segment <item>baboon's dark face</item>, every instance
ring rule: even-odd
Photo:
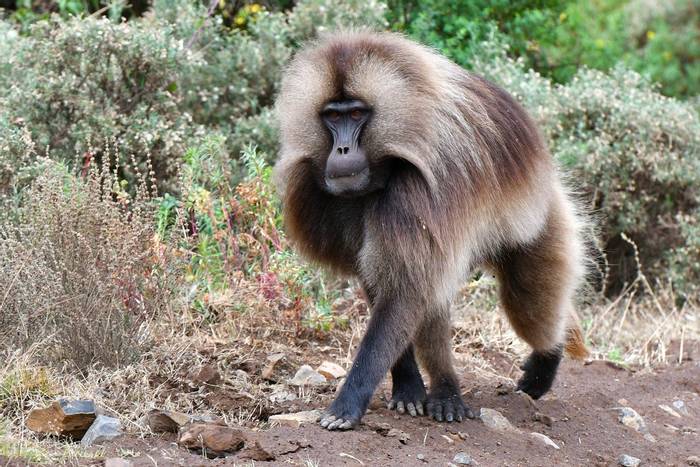
[[[366,127],[372,118],[372,110],[365,102],[355,99],[328,102],[321,111],[320,118],[330,134],[331,143],[323,172],[323,188],[333,195],[345,197],[357,197],[382,188],[386,180],[386,167],[382,164],[375,163],[376,158],[368,153],[368,146],[362,142]]]

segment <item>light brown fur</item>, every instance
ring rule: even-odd
[[[412,342],[431,379],[431,386],[457,384],[450,350],[449,307],[457,288],[476,267],[493,268],[501,283],[503,305],[515,331],[538,352],[545,354],[564,345],[570,354],[582,358],[586,353],[573,309],[573,295],[582,275],[583,252],[579,220],[536,127],[524,110],[503,90],[476,75],[470,74],[431,50],[397,35],[347,32],[325,37],[298,53],[285,73],[277,108],[281,126],[281,154],[275,169],[289,235],[303,255],[338,271],[359,277],[374,304],[367,340],[371,340],[373,326],[391,326],[392,331],[373,352],[388,369]],[[391,177],[385,189],[360,198],[338,198],[325,193],[319,181],[329,153],[330,138],[319,117],[323,104],[347,98],[359,99],[374,109],[372,117],[361,139],[372,164],[380,165],[391,159]]]

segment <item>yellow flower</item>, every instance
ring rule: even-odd
[[[250,5],[250,9],[251,13],[258,13],[263,10],[262,9],[261,5],[260,5],[256,3]]]
[[[597,48],[601,48],[601,49],[605,47],[605,40],[599,38],[595,40],[595,45]]]
[[[662,57],[663,57],[665,61],[669,61],[673,58],[673,54],[669,51],[665,51],[664,53],[663,51]]]
[[[651,31],[647,31],[646,35],[648,40],[653,40],[656,35],[656,33],[654,31],[650,30]]]
[[[559,16],[559,20],[560,22],[564,22],[567,18],[568,16],[565,12],[561,12]]]
[[[236,25],[241,26],[245,24],[245,18],[244,18],[241,16],[237,16],[234,21]]]

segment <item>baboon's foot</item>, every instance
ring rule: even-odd
[[[423,416],[425,412],[424,408],[424,404],[426,400],[426,392],[423,381],[420,374],[404,378],[393,380],[392,397],[388,404],[388,408],[396,411],[401,414],[408,412],[411,416]]]
[[[364,412],[359,401],[353,401],[354,398],[341,395],[336,399],[326,411],[319,422],[321,426],[329,430],[349,430],[358,425]]]
[[[445,421],[449,422],[458,421],[462,421],[465,417],[472,419],[475,417],[472,411],[463,401],[457,385],[445,384],[443,386],[433,389],[428,396],[426,405],[428,415],[439,422]]]
[[[532,352],[521,368],[525,372],[519,381],[516,389],[525,392],[534,399],[538,399],[547,392],[549,391],[553,384],[562,355],[562,349],[559,347],[549,352]]]

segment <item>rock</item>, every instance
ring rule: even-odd
[[[536,421],[540,422],[544,424],[550,428],[553,424],[553,419],[551,416],[543,414],[539,412],[535,412],[533,416],[533,420]]]
[[[402,445],[403,444],[407,444],[410,439],[410,435],[407,433],[401,430],[395,428],[391,428],[387,433],[386,436],[389,437],[396,437]]]
[[[280,361],[285,357],[285,353],[278,353],[272,354],[267,356],[268,363],[261,373],[262,378],[268,380],[272,379],[272,378],[276,364]]]
[[[546,446],[551,447],[557,450],[561,448],[552,440],[547,436],[543,434],[535,432],[533,432],[529,434],[533,438],[542,443]]]
[[[310,411],[305,411],[293,413],[274,415],[269,417],[269,421],[273,426],[276,425],[287,426],[297,428],[305,424],[316,423],[322,416],[323,412],[319,410],[312,410]]]
[[[485,425],[489,428],[498,431],[502,432],[507,431],[520,431],[512,425],[501,413],[494,409],[486,408],[481,408],[480,414],[480,418]]]
[[[474,461],[467,453],[463,452],[458,452],[453,458],[452,463],[453,463],[457,465],[477,465]]]
[[[81,444],[84,446],[90,446],[108,441],[123,435],[121,422],[115,418],[99,414],[81,440]]]
[[[261,444],[256,440],[252,444],[247,444],[243,450],[240,454],[240,458],[256,461],[273,461],[277,458],[273,453],[261,446]]]
[[[689,415],[689,413],[687,407],[684,402],[685,401],[679,400],[675,400],[672,404],[673,406],[680,414],[685,415]]]
[[[420,453],[416,455],[416,459],[423,462],[427,462],[425,458],[425,455]]]
[[[35,432],[44,434],[71,437],[76,440],[81,439],[88,430],[96,418],[96,410],[94,402],[90,400],[81,400],[59,399],[46,408],[40,408],[31,410],[25,423],[28,428]]]
[[[215,366],[211,364],[206,364],[195,370],[191,374],[191,381],[196,385],[214,385],[219,384],[222,380],[221,376]]]
[[[324,361],[317,369],[316,371],[325,377],[329,381],[339,379],[345,377],[347,374],[346,370],[341,366],[329,361]]]
[[[291,392],[283,390],[278,391],[273,393],[268,397],[271,402],[275,403],[279,403],[296,400],[297,396]]]
[[[640,465],[641,461],[641,460],[632,456],[625,454],[623,454],[618,458],[618,462],[620,466],[627,467],[636,467]]]
[[[619,421],[623,424],[634,429],[643,435],[645,439],[651,442],[656,442],[654,436],[650,434],[643,418],[633,409],[629,407],[620,407],[616,409],[619,411]]]
[[[658,407],[670,415],[679,418],[681,418],[681,415],[677,413],[677,412],[667,405],[662,404],[658,406]]]
[[[367,426],[379,434],[383,436],[387,436],[389,432],[392,428],[390,424],[385,422],[380,422],[368,421]]]
[[[184,413],[169,411],[164,411],[156,409],[152,409],[146,416],[146,422],[153,433],[164,433],[168,432],[173,433],[177,433],[179,429],[190,421],[190,417]]]
[[[104,463],[104,467],[131,467],[132,463],[129,461],[125,459],[121,458],[107,458]]]
[[[193,423],[184,427],[180,433],[178,441],[179,445],[186,448],[199,451],[204,455],[210,458],[219,457],[239,451],[244,446],[246,439],[242,431],[227,426],[199,423]]]
[[[307,385],[312,386],[323,385],[327,382],[325,377],[319,373],[315,371],[308,365],[302,365],[296,373],[294,377],[289,381],[289,384],[297,386],[302,386]]]
[[[700,467],[700,456],[689,456],[686,460],[686,462],[689,466]]]

